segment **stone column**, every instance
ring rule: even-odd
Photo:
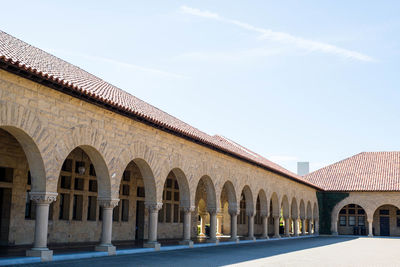
[[[367,220],[368,222],[368,228],[369,230],[368,235],[369,237],[373,237],[373,219],[369,219]]]
[[[319,220],[317,219],[315,219],[314,230],[314,235],[319,235]]]
[[[96,246],[94,250],[99,251],[108,252],[109,255],[115,255],[116,253],[116,247],[112,245],[111,240],[112,242],[112,234],[113,212],[113,208],[114,208],[118,205],[119,199],[103,199],[99,198],[98,201],[99,206],[102,207],[102,231],[100,245]]]
[[[191,239],[191,216],[193,211],[195,210],[194,207],[181,207],[181,208],[183,212],[183,240],[179,242],[182,245],[188,245],[191,249],[193,246],[193,242]]]
[[[295,218],[293,219],[294,223],[294,236],[297,236],[295,237],[299,236],[299,223],[298,218]]]
[[[237,221],[238,211],[236,210],[229,210],[229,213],[231,217],[231,236],[230,240],[235,242],[238,243],[239,243],[239,238],[237,236]]]
[[[280,238],[279,232],[279,228],[280,218],[279,216],[273,216],[274,220],[274,236],[272,237],[276,238]]]
[[[216,243],[218,244],[219,242],[216,237],[217,218],[216,216],[217,214],[217,209],[215,208],[208,208],[208,211],[210,215],[210,237],[207,241],[207,242],[212,243]]]
[[[29,195],[31,200],[35,202],[36,206],[36,213],[35,226],[34,241],[33,248],[26,251],[26,256],[31,257],[40,257],[42,261],[51,261],[52,259],[53,251],[47,248],[47,243],[48,225],[49,207],[50,203],[56,200],[58,194],[51,192],[30,192]]]
[[[290,237],[290,235],[289,228],[290,230],[290,225],[289,221],[290,221],[289,217],[285,217],[287,218],[284,218],[284,236],[286,237]]]
[[[301,219],[302,225],[302,231],[301,235],[303,236],[306,235],[306,220],[305,219]]]
[[[268,234],[268,218],[267,214],[263,213],[261,213],[262,219],[262,238],[265,239],[269,239]]]
[[[149,224],[148,235],[148,239],[147,243],[144,244],[144,247],[150,247],[156,249],[154,250],[158,250],[160,249],[160,245],[157,241],[157,235],[158,217],[158,213],[159,211],[162,207],[162,203],[145,203],[149,213]]]
[[[338,222],[334,220],[331,220],[331,235],[335,236],[339,235],[338,234],[337,226]]]
[[[248,235],[246,239],[255,241],[257,239],[254,236],[254,212],[252,211],[248,212],[247,211],[248,221]]]
[[[309,230],[308,235],[312,235],[312,219],[309,219],[308,222],[308,232]]]
[[[205,236],[205,215],[200,215],[201,220],[200,223],[201,224],[200,229],[200,236]]]

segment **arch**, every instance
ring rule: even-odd
[[[291,206],[291,218],[293,219],[297,219],[299,216],[298,207],[297,200],[294,196],[292,199]]]
[[[246,202],[246,212],[249,213],[255,213],[254,205],[253,196],[252,192],[249,186],[247,185],[245,185],[242,190],[241,192],[244,194]]]
[[[290,214],[290,211],[288,198],[285,194],[282,199],[281,208],[282,206],[282,214],[284,218],[288,218]]]
[[[318,220],[319,218],[319,212],[317,203],[315,201],[313,209],[313,219]]]
[[[190,195],[190,191],[188,181],[185,174],[184,173],[180,168],[173,168],[171,171],[175,176],[177,180],[179,188],[179,192],[180,206],[183,207],[190,207],[191,202]],[[166,176],[165,179],[167,178]]]
[[[43,161],[42,155],[38,147],[33,139],[26,133],[22,130],[11,126],[0,126],[0,128],[12,135],[16,139],[23,150],[27,159],[30,171],[31,176],[32,192],[46,192],[46,176],[47,178],[46,172],[45,165]]]
[[[237,201],[236,192],[234,186],[232,182],[228,180],[228,181],[225,182],[220,193],[220,199],[222,196],[222,192],[225,190],[227,196],[229,207],[229,209],[236,210],[237,210]]]
[[[66,159],[71,152],[77,148],[81,149],[86,153],[93,165],[96,172],[96,177],[98,185],[98,195],[99,199],[113,199],[111,192],[111,181],[108,168],[102,154],[95,148],[91,146],[87,145],[83,145],[73,148],[67,155],[64,160]],[[118,197],[114,197],[114,199],[119,199],[119,194]]]
[[[144,159],[138,158],[132,160],[136,165],[138,167],[143,179],[145,194],[145,202],[150,203],[157,203],[156,184],[153,172],[151,168],[147,162]],[[128,163],[126,166],[130,163],[128,161]]]
[[[197,185],[196,191],[196,201],[198,197],[197,196],[200,192],[198,192],[200,184],[203,183],[205,187],[206,195],[207,200],[206,201],[207,209],[217,209],[217,205],[215,188],[213,183],[210,177],[206,175],[205,175],[201,177]]]
[[[300,219],[304,219],[306,218],[306,214],[305,205],[303,199],[301,199],[300,204]]]
[[[53,161],[54,159],[51,148],[54,140],[45,126],[47,122],[44,118],[40,119],[33,111],[21,105],[10,102],[11,101],[0,100],[0,128],[8,132],[16,139],[21,146],[26,156],[31,173],[32,191],[41,192],[57,192],[57,175],[54,175],[51,171],[54,165]],[[52,187],[48,185],[52,183],[56,185]]]
[[[280,216],[280,209],[279,200],[277,194],[274,192],[271,196],[271,200],[270,200],[272,211],[272,216]]]
[[[264,190],[262,189],[260,189],[258,195],[260,203],[260,214],[266,216],[268,215],[269,210],[268,206],[268,202],[266,194]]]
[[[375,231],[373,235],[380,236],[399,236],[400,232],[396,226],[398,226],[398,222],[399,218],[398,216],[399,212],[399,207],[393,204],[383,204],[376,208],[373,214],[373,227]]]

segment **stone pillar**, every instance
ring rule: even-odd
[[[312,219],[309,219],[308,222],[308,235],[312,235]]]
[[[299,236],[299,223],[298,218],[295,218],[293,219],[294,223],[294,235],[295,237]]]
[[[195,210],[194,207],[181,207],[181,208],[183,212],[183,240],[179,242],[179,243],[183,245],[188,245],[191,249],[193,246],[193,242],[191,239],[191,216],[193,211]]]
[[[217,209],[215,208],[209,208],[208,211],[210,215],[210,236],[207,242],[212,243],[216,243],[218,244],[219,242],[216,237],[217,219],[216,214],[217,216]]]
[[[200,236],[205,236],[205,215],[201,214],[203,215],[200,215]]]
[[[100,245],[96,246],[94,250],[99,251],[108,252],[109,255],[115,255],[116,253],[116,247],[112,245],[111,240],[112,242],[112,234],[113,212],[113,208],[114,208],[118,205],[119,199],[103,199],[99,198],[98,201],[99,206],[102,207],[102,231]]]
[[[257,239],[254,236],[254,212],[252,211],[247,213],[248,219],[248,235],[246,239],[255,241]]]
[[[231,217],[231,236],[230,240],[235,242],[238,243],[239,243],[239,238],[237,236],[237,221],[238,211],[236,210],[229,210],[229,213]]]
[[[274,236],[272,237],[276,238],[280,238],[279,232],[279,228],[280,218],[279,216],[273,216],[274,220]]]
[[[158,213],[159,211],[162,207],[162,203],[145,203],[149,213],[149,224],[148,235],[148,239],[147,243],[144,244],[144,247],[150,247],[156,249],[154,250],[158,250],[160,249],[160,245],[157,241],[157,235],[158,217]]]
[[[52,259],[53,251],[48,249],[47,246],[48,223],[49,207],[50,203],[56,200],[58,194],[51,192],[29,192],[30,199],[35,202],[36,206],[36,213],[35,226],[34,241],[33,248],[26,251],[26,256],[31,257],[40,257],[42,261],[51,261]]]
[[[267,214],[263,214],[263,213],[261,214],[262,218],[262,236],[261,238],[265,239],[269,239],[268,234],[268,218]]]
[[[314,235],[319,235],[319,220],[317,219],[315,219],[314,230]]]
[[[306,220],[302,218],[301,220],[302,224],[302,231],[301,235],[303,236],[306,235]]]
[[[285,217],[287,218],[284,218],[284,236],[286,237],[290,237],[290,231],[289,233],[290,225],[289,221],[290,221],[289,217]]]
[[[334,220],[332,220],[331,223],[331,235],[335,236],[339,235],[338,234],[337,226],[338,222]]]
[[[369,237],[373,237],[373,220],[372,218],[367,220],[368,222],[368,228],[369,230],[368,235]]]

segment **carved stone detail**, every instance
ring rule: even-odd
[[[214,207],[210,208],[207,208],[207,211],[211,214],[209,215],[213,215],[219,212],[219,209],[218,209]]]
[[[49,204],[57,200],[57,197],[58,193],[52,192],[29,192],[30,200],[34,201],[37,204]]]
[[[108,209],[106,208],[111,208],[111,209],[115,208],[118,204],[119,203],[119,199],[103,199],[99,198],[97,201],[99,206]]]
[[[158,212],[162,207],[163,203],[151,203],[145,202],[145,205],[147,209],[148,209],[150,213],[154,212]]]
[[[190,212],[194,212],[195,211],[195,207],[193,206],[189,206],[191,207],[180,207],[181,210],[185,213]]]

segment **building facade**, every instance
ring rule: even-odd
[[[218,235],[227,235],[235,241],[240,235],[253,240],[256,236],[267,238],[268,234],[280,237],[279,228],[284,225],[283,235],[311,234],[318,231],[318,205],[316,197],[317,186],[221,136],[209,136],[137,99],[74,66],[69,64],[0,31],[0,141],[1,245],[6,247],[33,244],[27,255],[51,259],[52,251],[48,249],[48,244],[98,243],[97,250],[115,254],[114,241],[145,240],[144,246],[159,248],[159,239],[180,239],[182,244],[190,244],[207,229],[208,242],[217,242]],[[136,114],[127,108],[131,104],[138,110]]]

